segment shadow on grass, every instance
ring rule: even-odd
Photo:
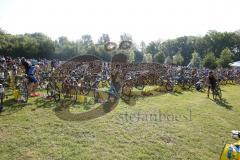
[[[0,116],[10,115],[19,111],[24,107],[28,105],[33,105],[30,103],[17,103],[16,100],[15,101],[12,97],[11,99],[8,99],[3,102],[3,110],[0,114]]]
[[[36,108],[45,108],[56,107],[57,103],[55,103],[53,99],[48,99],[41,97],[42,98],[38,98],[33,102],[35,102]]]
[[[136,101],[140,98],[144,98],[143,99],[145,98],[142,96],[121,96],[121,100],[125,103],[130,106],[135,106],[136,105]]]
[[[178,96],[183,94],[183,92],[177,91],[175,92],[169,92],[171,95]]]
[[[220,99],[222,100],[218,99],[215,99],[217,100],[210,99],[218,105],[222,107],[224,107],[229,110],[232,110],[233,106],[229,104],[229,101],[228,103],[226,99]]]

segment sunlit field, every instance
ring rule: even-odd
[[[176,159],[185,159],[214,160],[218,159],[225,143],[230,143],[235,142],[231,139],[230,130],[238,129],[240,118],[240,103],[239,99],[240,91],[240,86],[232,85],[222,87],[224,102],[218,102],[208,99],[206,93],[193,91],[189,91],[177,94],[166,94],[155,96],[151,96],[137,99],[136,104],[129,105],[121,100],[118,106],[111,112],[99,118],[86,121],[65,121],[58,118],[54,113],[55,103],[39,98],[31,98],[28,105],[20,105],[12,102],[11,97],[5,101],[5,109],[0,115],[0,159],[4,160],[11,159],[84,159],[101,159],[105,160],[109,159],[159,159],[163,160]]]

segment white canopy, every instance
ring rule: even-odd
[[[228,64],[233,67],[240,67],[240,61],[237,61],[235,62]]]

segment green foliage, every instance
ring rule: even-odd
[[[82,44],[86,46],[87,47],[92,45],[93,43],[93,41],[91,35],[85,34],[87,35],[83,35],[81,40]]]
[[[103,35],[99,38],[98,43],[102,45],[110,41],[110,38],[108,34],[101,34]]]
[[[173,64],[182,65],[184,61],[184,59],[181,53],[179,52],[174,56],[173,57]]]
[[[143,59],[143,63],[152,63],[152,56],[149,52],[148,54],[144,54]]]
[[[204,57],[203,62],[203,66],[210,69],[215,69],[217,67],[216,58],[217,57],[215,57],[213,52],[211,52],[207,53],[208,54]]]
[[[165,56],[163,52],[160,52],[156,54],[155,57],[156,62],[161,63],[159,64],[163,64],[165,60]]]
[[[192,58],[190,64],[190,66],[198,68],[202,67],[201,66],[201,58],[197,52],[195,50],[192,54]]]
[[[2,34],[6,34],[6,30],[5,32],[1,27],[0,30],[0,36]]]
[[[140,44],[140,50],[142,53],[146,53],[146,43],[143,41],[141,41]]]
[[[141,52],[137,50],[135,50],[134,53],[135,53],[134,58],[136,63],[141,63],[143,60],[144,54]]]
[[[132,63],[135,62],[135,54],[133,50],[131,50],[129,54],[129,59],[128,57],[129,61],[130,62]]]
[[[166,64],[172,64],[173,62],[172,58],[169,56],[167,57],[166,58],[164,62]]]
[[[132,36],[130,34],[124,33],[121,35],[120,36],[121,41],[132,41]]]
[[[110,41],[110,36],[107,34],[102,34],[96,43],[93,42],[91,35],[86,34],[76,41],[71,41],[66,37],[63,36],[54,41],[42,33],[38,33],[19,35],[12,35],[8,33],[0,28],[0,55],[16,57],[39,58],[57,58],[65,60],[75,56],[87,54],[94,55],[106,61],[110,61],[115,54],[122,53],[128,56],[129,60],[132,62],[152,62],[153,60],[160,63],[167,63],[169,64],[174,63],[180,65],[188,65],[189,63],[196,67],[199,67],[201,63],[199,63],[209,52],[213,52],[214,56],[218,58],[218,65],[221,67],[228,67],[228,62],[240,60],[240,36],[239,32],[225,32],[209,31],[204,37],[189,36],[180,37],[162,42],[158,40],[150,42],[147,46],[142,40],[139,48],[134,44],[130,50],[117,50],[109,52],[104,49],[104,44]],[[120,36],[120,40],[128,41],[132,41],[132,36],[125,33]],[[212,66],[206,61],[205,65],[215,68],[215,62]],[[229,48],[227,52],[221,53],[225,48]],[[194,55],[196,51],[198,56]]]
[[[229,64],[230,63],[233,61],[233,54],[230,50],[229,48],[225,48],[221,53],[220,57],[217,62],[218,62],[219,67],[221,67],[225,68],[230,67]]]
[[[150,55],[155,56],[155,53],[156,55],[159,51],[159,47],[161,43],[157,41],[155,42],[151,41],[153,42],[150,42],[148,46],[146,48],[146,52],[152,54]]]

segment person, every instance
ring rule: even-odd
[[[0,113],[3,109],[3,100],[5,97],[5,90],[2,83],[1,85],[0,83]]]
[[[114,68],[111,75],[112,83],[112,87],[114,87],[116,92],[119,93],[119,92],[121,88],[121,72],[120,65],[118,64],[116,64],[115,69]]]
[[[209,93],[211,88],[212,92],[215,90],[217,81],[212,71],[209,71],[209,73],[207,78],[208,90],[208,94],[207,92],[209,98]]]
[[[57,65],[57,61],[55,59],[51,61],[51,71],[54,71],[56,69]]]
[[[195,88],[197,91],[201,91],[203,89],[203,85],[202,80],[198,80],[195,85]]]
[[[35,96],[39,96],[39,94],[35,93],[35,91],[38,86],[38,81],[35,75],[36,69],[35,65],[33,65],[28,61],[24,58],[22,58],[21,63],[23,66],[25,70],[25,74],[26,74],[29,80],[28,93],[31,94],[29,95],[33,97]]]

